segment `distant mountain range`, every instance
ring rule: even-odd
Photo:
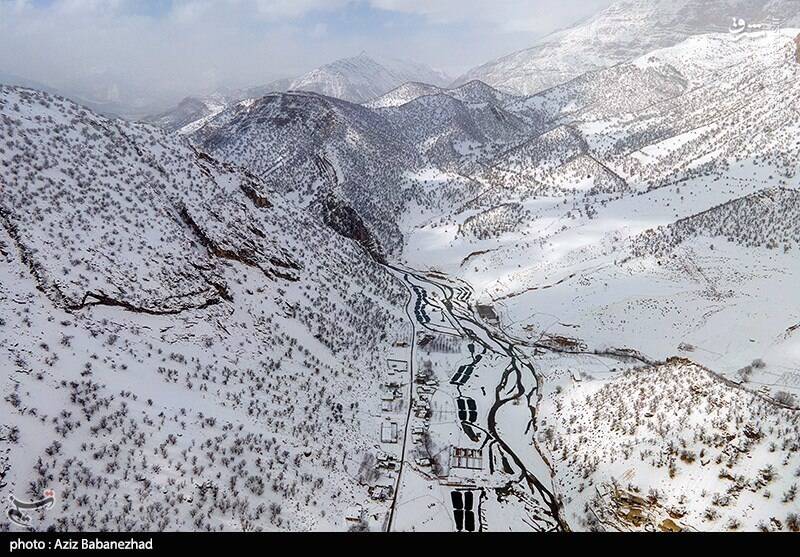
[[[149,92],[130,84],[122,77],[107,73],[100,73],[82,82],[55,87],[16,75],[0,72],[0,84],[27,87],[61,95],[87,107],[100,114],[155,123],[171,131],[177,131],[185,125],[217,112],[220,108],[248,98],[257,98],[271,92],[283,92],[291,90],[313,92],[356,103],[370,101],[408,82],[420,81],[437,86],[448,86],[452,78],[423,64],[410,61],[370,57],[364,52],[356,56],[337,60],[314,69],[296,78],[282,78],[262,85],[245,88],[222,88],[210,94],[188,96],[172,108],[162,100],[150,99]]]
[[[73,83],[58,84],[58,86],[10,73],[0,71],[0,84],[11,86],[25,87],[63,96],[104,116],[119,117],[130,120],[142,119],[158,110],[164,110],[165,99],[155,99],[149,90],[133,85],[123,77],[108,73],[97,73],[88,78],[75,79]]]
[[[532,47],[483,64],[469,71],[455,81],[454,86],[478,79],[500,89],[517,94],[532,94],[565,82],[586,72],[624,62],[656,49],[674,45],[693,35],[729,31],[738,32],[741,27],[750,29],[800,26],[800,2],[793,0],[620,0],[592,17],[575,25],[547,36]]]
[[[398,60],[377,60],[362,52],[357,56],[338,60],[315,69],[295,79],[288,78],[275,81],[265,85],[246,89],[224,90],[211,95],[187,97],[177,106],[157,115],[144,119],[171,131],[190,133],[198,129],[197,123],[217,114],[226,107],[246,99],[258,98],[273,92],[299,91],[312,92],[350,102],[359,103],[375,99],[409,82],[425,82],[425,87],[436,88],[447,84],[450,80],[446,75],[421,64]]]
[[[218,111],[221,101],[225,106],[249,98],[256,98],[271,92],[308,91],[356,103],[368,103],[375,109],[379,98],[383,106],[396,106],[423,94],[431,94],[442,88],[456,88],[476,80],[513,95],[531,95],[563,83],[586,73],[625,62],[651,51],[672,46],[694,35],[722,32],[737,32],[800,26],[800,3],[796,0],[619,0],[590,18],[544,37],[531,47],[482,64],[466,72],[454,81],[444,73],[417,62],[373,57],[364,52],[356,56],[339,59],[314,69],[298,77],[287,77],[255,87],[240,89],[223,88],[209,95],[192,95],[166,111],[164,99],[156,100],[149,98],[149,92],[126,83],[125,77],[102,72],[86,81],[54,88],[23,77],[0,73],[0,83],[34,88],[61,94],[102,114],[157,123],[173,131]],[[393,98],[384,96],[393,90]]]
[[[453,82],[444,74],[419,63],[391,60],[378,60],[363,53],[326,64],[297,78],[280,80],[261,87],[224,94],[228,104],[269,92],[308,91],[377,108],[398,106],[422,96],[440,93],[449,88],[454,89],[473,81],[478,81],[511,95],[531,95],[564,83],[584,74],[631,60],[651,51],[675,45],[692,36],[706,33],[753,31],[800,25],[800,2],[792,0],[620,0],[589,19],[545,37],[532,47],[483,64],[465,73]],[[149,121],[182,121],[188,105],[196,105],[194,122],[212,113],[220,95],[216,98],[192,98],[176,108],[177,115],[163,114]],[[179,129],[173,123],[168,129]]]

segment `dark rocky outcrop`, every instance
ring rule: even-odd
[[[340,235],[355,241],[360,245],[378,262],[385,264],[386,260],[381,246],[358,213],[337,196],[330,194],[322,202],[322,213],[324,223]]]
[[[301,270],[298,264],[290,259],[281,259],[264,255],[260,253],[256,244],[248,241],[246,245],[236,249],[231,246],[222,245],[209,236],[193,217],[185,206],[178,204],[176,208],[181,219],[192,231],[200,243],[213,255],[219,258],[238,262],[261,271],[268,279],[273,280],[279,278],[291,282],[298,282],[298,277],[292,272]],[[257,236],[263,238],[265,234],[257,228],[251,226],[250,231]],[[268,268],[261,264],[261,259],[265,259],[274,267]]]

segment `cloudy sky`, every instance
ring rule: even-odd
[[[263,84],[277,78],[295,76],[334,59],[361,53],[420,61],[455,76],[477,64],[532,45],[540,36],[591,15],[611,0],[100,0],[0,0],[0,74],[19,76],[65,90],[107,89],[113,83],[129,94],[159,99],[229,87]]]

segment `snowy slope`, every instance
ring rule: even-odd
[[[174,108],[159,115],[147,118],[144,121],[154,124],[170,132],[177,132],[182,134],[189,133],[223,110],[230,104],[231,100],[221,95],[213,95],[206,97],[188,97],[184,99]]]
[[[627,371],[604,382],[584,378],[576,381],[565,380],[566,369],[552,369],[551,382],[565,381],[563,391],[548,393],[545,404],[551,416],[543,422],[541,440],[548,448],[568,511],[575,525],[590,530],[654,531],[697,530],[795,531],[799,528],[797,484],[800,465],[800,413],[739,388],[687,360],[676,359],[666,364]]]
[[[396,107],[403,105],[420,97],[444,93],[447,90],[437,86],[424,83],[414,82],[407,82],[381,96],[363,104],[372,109]]]
[[[617,115],[638,112],[667,100],[679,97],[687,90],[687,79],[668,62],[645,64],[624,64],[587,73],[565,83],[532,96],[520,98],[506,105],[506,109],[530,121],[532,125],[545,129],[560,122],[570,122],[580,119],[608,119]]]
[[[435,86],[446,84],[448,80],[446,76],[421,64],[396,60],[377,60],[362,52],[359,56],[338,60],[315,69],[291,82],[289,90],[309,91],[340,99],[358,103],[365,102],[381,96],[407,82],[424,82]]]
[[[637,255],[650,254],[666,256],[682,243],[696,236],[720,237],[730,242],[753,248],[781,249],[787,252],[800,247],[800,214],[800,191],[786,188],[768,188],[680,220],[668,226],[648,231],[635,240],[635,251]]]
[[[371,101],[363,104],[370,108],[382,108],[397,107],[412,101],[420,97],[441,94],[446,95],[466,104],[490,104],[501,108],[518,98],[495,89],[480,81],[473,81],[460,86],[449,89],[423,83],[412,82],[406,83]]]
[[[366,224],[381,253],[390,254],[400,249],[402,238],[398,224],[408,206],[416,206],[414,214],[422,214],[441,206],[449,206],[452,199],[469,195],[474,186],[471,182],[430,166],[412,135],[413,128],[396,124],[379,111],[373,111],[363,106],[316,94],[295,92],[268,95],[260,99],[242,103],[219,114],[192,136],[193,141],[222,159],[244,167],[282,192],[290,193],[302,205],[317,211],[333,197],[356,211]],[[437,187],[432,189],[423,175],[434,177]]]
[[[404,190],[398,187],[386,192],[382,187],[393,175],[399,179],[402,170],[415,167],[416,153],[385,119],[358,105],[310,93],[270,94],[260,99],[232,107],[213,119],[192,137],[203,148],[230,162],[243,166],[285,193],[295,193],[305,205],[313,204],[333,193],[341,195],[369,221],[389,252],[398,240],[398,233],[391,213],[396,205],[404,202]]]
[[[526,122],[497,105],[487,102],[464,103],[449,92],[439,94],[422,96],[400,106],[377,110],[410,140],[426,158],[441,168],[478,158],[482,159],[506,144],[515,144],[525,140],[530,131]]]
[[[480,82],[474,81],[457,88],[450,89],[436,88],[422,84],[406,84],[365,105],[374,109],[383,116],[412,143],[426,160],[441,169],[449,169],[464,173],[474,172],[483,163],[509,147],[524,142],[534,130],[524,118],[503,108],[517,99]]]
[[[378,470],[363,481],[363,460],[374,457],[381,383],[393,342],[407,335],[402,317],[403,288],[352,241],[345,239],[254,177],[196,151],[188,143],[151,126],[107,120],[61,98],[24,89],[2,87],[0,91],[0,134],[4,139],[0,170],[4,186],[0,215],[0,314],[3,384],[0,481],[20,498],[34,498],[45,488],[56,488],[58,506],[37,519],[35,529],[136,530],[346,529],[346,507],[368,501],[371,482],[389,480]],[[376,502],[376,517],[387,510]]]
[[[477,79],[503,90],[519,94],[532,94],[562,83],[587,72],[627,61],[653,50],[674,45],[693,35],[728,31],[734,18],[745,20],[749,26],[748,31],[781,26],[800,26],[800,6],[792,0],[620,0],[591,18],[572,27],[546,37],[533,47],[484,64],[471,70],[457,80],[456,85]]]

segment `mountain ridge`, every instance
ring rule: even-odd
[[[791,0],[726,0],[722,2],[711,0],[620,0],[598,13],[572,26],[546,36],[533,46],[485,63],[470,70],[456,80],[452,85],[458,85],[474,79],[479,79],[497,88],[515,94],[533,94],[557,85],[584,73],[630,60],[656,49],[674,45],[693,35],[729,31],[733,18],[742,18],[749,24],[749,30],[800,25],[800,4]]]

